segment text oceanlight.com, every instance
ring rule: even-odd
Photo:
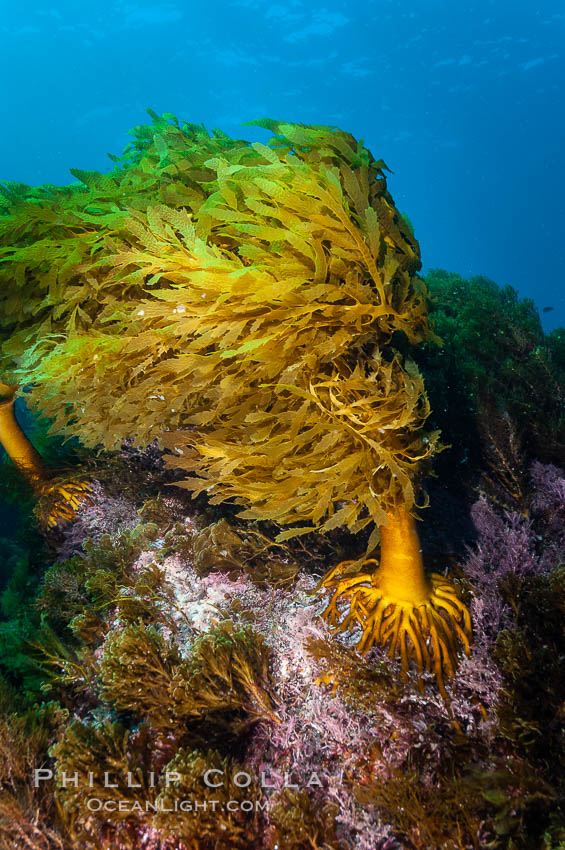
[[[267,810],[269,803],[269,799],[259,800],[230,800],[226,802],[217,800],[202,800],[188,799],[174,800],[164,804],[159,801],[134,801],[123,799],[114,799],[104,800],[94,797],[86,800],[86,806],[91,813],[99,811],[129,813],[152,812],[168,813],[179,812],[196,814],[210,811],[214,812],[226,810],[231,812],[236,811],[250,812]]]

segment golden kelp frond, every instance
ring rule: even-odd
[[[38,351],[30,347],[18,360],[24,376],[37,384],[43,410],[55,420],[55,427],[63,428],[67,414],[61,402],[72,404],[77,428],[85,445],[103,442],[109,449],[130,433],[138,444],[145,444],[164,429],[197,421],[200,416],[220,415],[226,406],[249,391],[247,377],[252,369],[257,391],[259,382],[296,382],[300,373],[314,374],[318,368],[375,338],[375,325],[390,322],[389,307],[374,303],[375,293],[355,269],[355,244],[348,259],[345,282],[329,271],[327,284],[313,283],[314,262],[290,251],[289,262],[278,267],[272,252],[262,248],[263,266],[246,266],[239,255],[204,242],[187,213],[158,207],[130,216],[128,244],[114,236],[108,239],[110,253],[82,268],[89,279],[98,274],[99,314],[88,334],[68,333],[59,344],[53,337],[42,337]],[[142,281],[147,281],[144,299],[134,297]],[[180,418],[183,411],[191,411],[190,418]],[[267,401],[270,392],[259,393]]]
[[[7,356],[16,356],[25,349],[29,330],[33,339],[41,323],[41,332],[59,330],[62,317],[67,332],[66,322],[70,316],[80,329],[87,329],[99,305],[96,290],[96,276],[86,276],[82,263],[87,258],[96,257],[99,237],[119,233],[127,210],[144,210],[150,205],[161,202],[172,208],[197,209],[214,188],[215,172],[203,165],[207,159],[229,148],[233,156],[238,148],[254,153],[248,144],[216,135],[210,136],[204,128],[178,122],[172,115],[165,119],[152,113],[153,126],[134,128],[135,141],[126,150],[123,157],[111,157],[117,165],[110,174],[70,169],[79,182],[67,187],[45,186],[34,188],[19,184],[0,184],[0,334],[5,329],[17,335],[19,347],[13,339]]]
[[[437,449],[437,435],[422,436],[418,430],[428,413],[420,375],[409,376],[396,358],[390,364],[377,357],[368,362],[372,372],[366,377],[357,369],[347,377],[337,371],[304,387],[276,384],[270,396],[271,410],[258,412],[263,387],[246,399],[236,399],[210,435],[200,429],[165,433],[164,444],[176,455],[167,462],[199,477],[187,477],[180,485],[198,493],[207,491],[212,503],[230,498],[239,505],[252,505],[239,516],[251,519],[270,519],[282,524],[312,521],[322,532],[346,524],[354,533],[372,522],[383,524],[387,510],[400,502],[410,507],[414,504],[413,479],[418,463]]]
[[[163,435],[167,447],[186,447],[170,461],[196,476],[183,483],[191,490],[208,489],[216,502],[229,499],[247,508],[243,516],[313,524],[325,530],[344,524],[355,531],[383,516],[398,500],[410,507],[414,502],[412,483],[418,461],[434,452],[438,438],[418,433],[429,412],[420,376],[389,347],[394,333],[401,331],[414,343],[429,335],[423,285],[415,275],[420,263],[418,246],[387,192],[383,161],[375,161],[363,145],[338,129],[269,123],[278,135],[266,145],[245,143],[155,115],[153,128],[137,128],[134,146],[109,176],[75,171],[82,184],[68,193],[55,193],[51,202],[25,198],[0,220],[0,281],[17,280],[10,321],[6,296],[0,295],[0,324],[11,336],[3,347],[3,363],[33,387],[27,397],[55,421],[52,428],[79,435],[84,444],[112,449],[128,436],[140,447]],[[35,223],[18,236],[28,213]]]
[[[385,239],[388,245],[393,248],[401,270],[414,274],[421,267],[419,246],[409,225],[399,213],[387,188],[385,172],[389,170],[383,160],[375,160],[369,151],[351,135],[335,127],[319,126],[315,127],[266,120],[248,122],[272,131],[276,134],[269,142],[269,146],[286,158],[290,154],[316,170],[329,170],[339,178],[350,215],[362,228],[370,243],[376,244],[379,236]],[[404,278],[404,283],[408,284],[413,296],[419,293],[419,281],[415,278]]]
[[[253,265],[273,270],[277,279],[298,263],[314,285],[337,279],[342,286],[348,276],[373,289],[373,302],[382,307],[378,328],[381,337],[401,328],[414,342],[422,339],[426,323],[422,286],[412,274],[420,267],[418,246],[387,192],[382,170],[375,168],[370,181],[368,164],[355,168],[359,155],[351,153],[351,164],[334,154],[335,165],[312,155],[312,149],[301,159],[288,153],[278,162],[273,160],[272,151],[264,146],[253,146],[266,159],[259,168],[256,163],[229,167],[227,159],[209,161],[218,171],[219,187],[200,208],[198,219],[202,229],[213,228],[214,240],[238,245],[238,255],[248,257]],[[328,130],[326,136],[330,141],[346,135]],[[262,153],[270,151],[270,159]]]

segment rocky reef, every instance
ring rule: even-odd
[[[238,520],[231,511],[189,498],[173,486],[158,449],[142,452],[126,445],[93,474],[93,504],[84,507],[74,524],[56,536],[29,573],[21,542],[12,544],[11,575],[2,596],[2,720],[0,846],[45,848],[120,847],[187,848],[459,848],[560,847],[563,752],[562,710],[565,673],[561,654],[565,592],[565,474],[554,465],[535,463],[526,470],[527,512],[502,508],[483,491],[473,499],[466,552],[450,554],[475,625],[472,651],[445,685],[447,698],[441,697],[431,674],[398,676],[399,663],[375,646],[365,659],[356,651],[356,633],[337,639],[321,616],[326,601],[314,592],[327,564],[349,544],[339,533],[276,544],[274,527]],[[437,558],[436,542],[431,534],[425,542],[425,561]]]

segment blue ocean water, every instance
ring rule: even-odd
[[[293,154],[281,168],[276,154],[227,147],[226,157],[251,164],[231,189],[220,159],[209,165],[226,204],[211,196],[211,173],[197,163],[159,121],[151,153],[106,190],[31,195],[25,205],[2,203],[2,181],[64,184],[75,180],[68,169],[105,170],[128,143],[128,129],[162,112],[252,141],[268,134],[243,122],[262,117],[343,127],[392,168],[387,187],[414,227],[427,269],[486,276],[535,300],[546,330],[565,324],[562,154],[565,3],[488,0],[471,5],[445,2],[256,0],[48,2],[4,2],[0,22],[2,86],[0,149],[0,353],[0,474],[0,850],[22,847],[275,850],[279,848],[565,850],[565,779],[563,614],[565,593],[565,328],[544,340],[532,315],[485,281],[429,275],[435,342],[411,347],[426,331],[423,299],[411,276],[415,254],[407,225],[391,215],[382,181],[368,197],[349,157],[339,162],[350,220],[330,197],[331,181],[292,127]],[[139,215],[110,217],[130,187]],[[188,197],[196,214],[194,234],[175,203]],[[142,166],[159,173],[159,194],[139,176]],[[175,157],[186,185],[165,187]],[[41,413],[56,417],[50,434]]]
[[[565,7],[562,0],[548,0],[542,6],[521,0],[493,0],[460,5],[442,0],[362,0],[358,2],[263,2],[259,0],[215,0],[203,3],[108,0],[87,4],[67,2],[3,4],[0,28],[0,72],[4,82],[0,107],[0,178],[33,184],[70,182],[69,167],[104,170],[111,165],[105,152],[119,153],[128,141],[127,129],[146,120],[145,107],[174,113],[184,120],[222,129],[236,138],[265,139],[265,131],[241,126],[244,121],[265,116],[297,122],[337,125],[358,137],[395,172],[388,184],[398,207],[410,216],[422,249],[424,268],[442,267],[465,276],[484,274],[500,284],[508,283],[537,302],[546,330],[565,323],[563,214],[565,110],[563,104]]]

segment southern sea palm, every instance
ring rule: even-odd
[[[156,115],[152,127],[135,129],[136,140],[109,175],[75,172],[81,183],[68,189],[7,187],[4,209],[0,206],[0,332],[4,333],[3,363],[31,387],[27,397],[54,420],[54,427],[79,436],[84,445],[113,449],[127,436],[142,447],[157,437],[170,451],[168,463],[188,473],[180,485],[196,493],[206,491],[212,502],[231,501],[244,507],[240,516],[291,526],[277,539],[344,526],[355,532],[374,523],[370,549],[381,539],[380,564],[370,558],[362,572],[350,576],[347,562],[333,569],[322,583],[334,592],[327,614],[335,625],[342,619],[341,602],[350,606],[341,628],[361,624],[363,650],[377,642],[400,654],[405,669],[411,660],[441,676],[454,670],[458,640],[468,649],[470,619],[448,580],[424,574],[413,515],[420,464],[437,450],[439,435],[422,430],[429,411],[422,379],[414,364],[394,346],[401,335],[415,345],[430,335],[417,243],[386,188],[385,166],[350,135],[333,128],[256,121],[276,134],[267,145],[246,143]]]

